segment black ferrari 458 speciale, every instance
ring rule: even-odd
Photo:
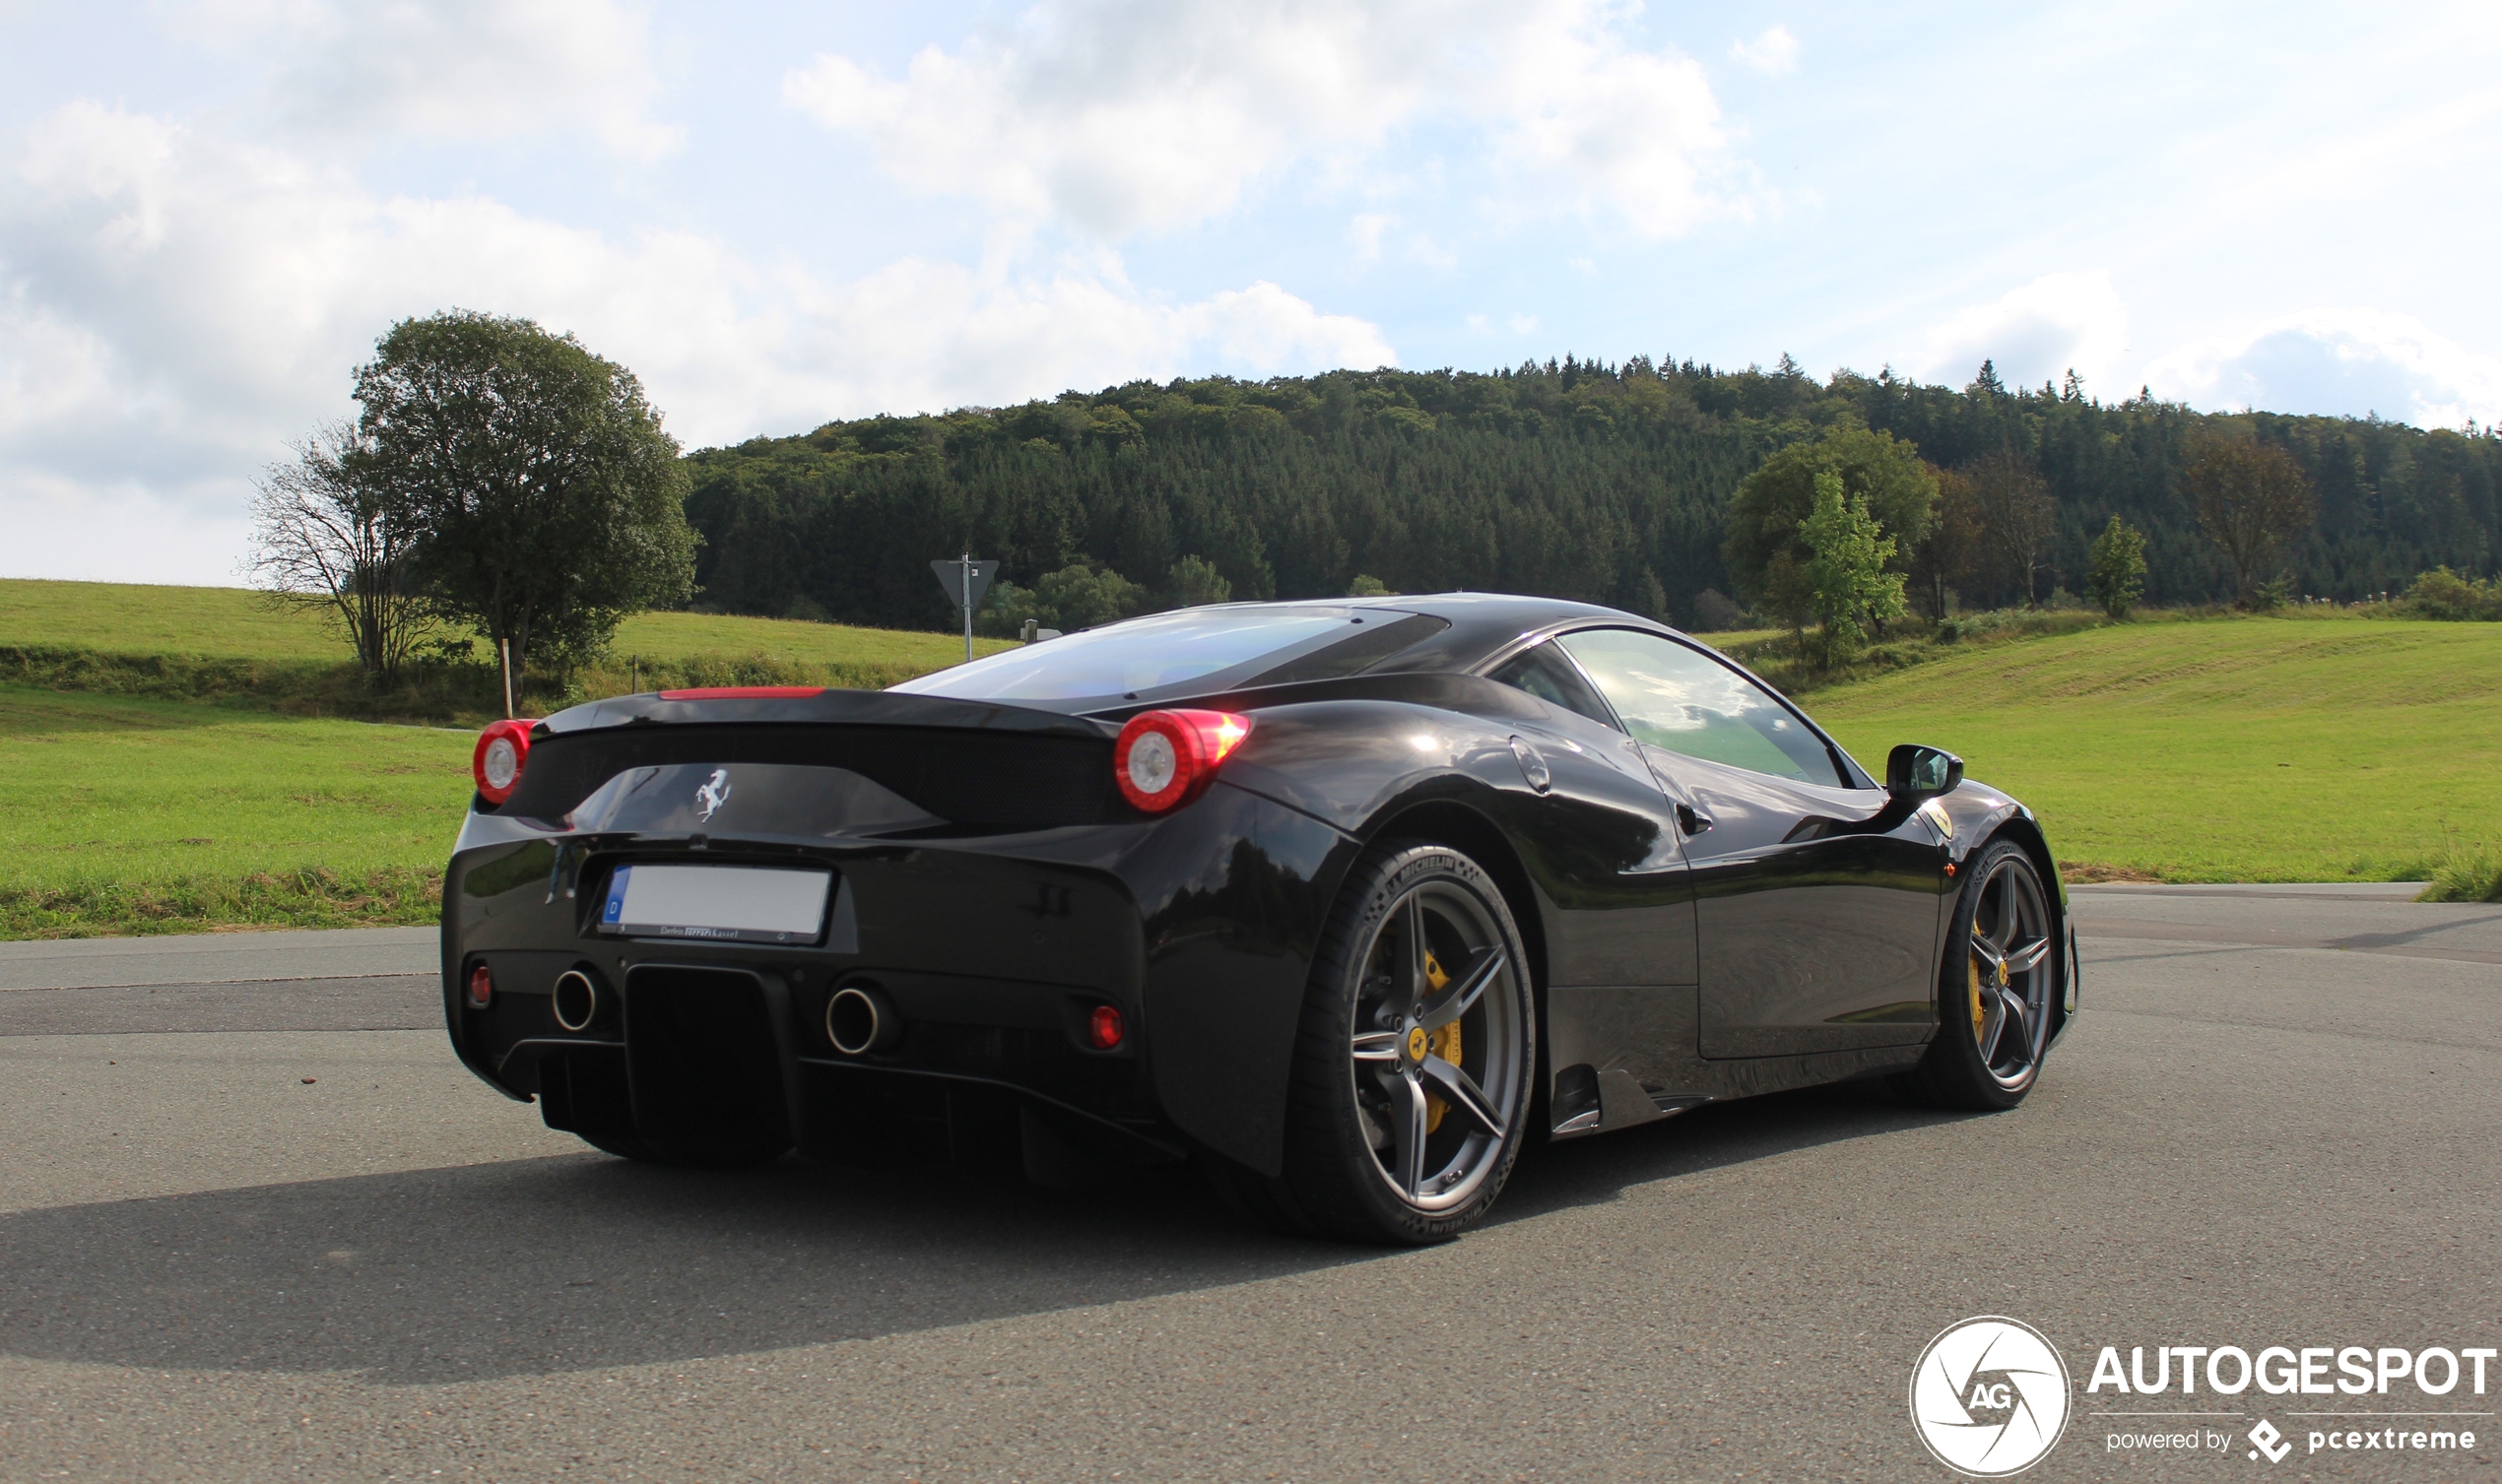
[[[1633,1127],[1710,1102],[1882,1072],[1916,1098],[1995,1110],[2020,1102],[2077,1007],[2074,945],[2048,847],[2031,813],[1933,747],[1894,747],[1881,785],[1793,704],[1708,647],[1625,613],[1561,601],[1469,594],[1203,607],[1137,618],[1004,652],[878,692],[787,687],[664,691],[489,727],[443,897],[442,959],[451,1041],[479,1076],[603,1150],[636,1159],[725,1166],[780,1157],[1016,1163],[1046,1184],[1193,1160],[1235,1203],[1278,1225],[1358,1239],[1420,1243],[1454,1235],[1486,1213],[1525,1143]]]

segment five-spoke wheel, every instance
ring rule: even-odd
[[[1967,987],[1972,1017],[1972,1042],[1992,1079],[2009,1091],[2022,1091],[2042,1068],[2042,1052],[2049,1035],[2049,1005],[2052,1001],[2052,937],[2049,934],[2049,904],[2042,894],[2042,880],[2020,850],[1998,856],[1975,883]]]
[[[2030,854],[2015,840],[2000,839],[1967,861],[1953,930],[1963,951],[1948,954],[1941,987],[1941,1027],[1920,1066],[1896,1080],[1898,1087],[1916,1100],[1947,1107],[1994,1111],[2014,1107],[2033,1086],[2048,1049],[2062,967],[2044,879]]]
[[[1998,856],[1976,879],[1976,904],[1968,934],[1968,1002],[1971,1028],[1980,1062],[1997,1084],[2013,1092],[2027,1087],[2038,1071],[2049,1029],[2053,943],[2046,898],[2029,860],[2019,851]]]
[[[1518,1105],[1527,1093],[1522,1039],[1517,1033],[1521,974],[1488,906],[1469,885],[1436,875],[1409,886],[1374,924],[1350,1037],[1352,1092],[1368,1144],[1391,1191],[1419,1211],[1443,1211],[1465,1203],[1508,1150]]]
[[[1443,845],[1401,844],[1376,847],[1351,869],[1315,955],[1298,1035],[1282,1172],[1270,1178],[1224,1161],[1211,1162],[1221,1191],[1277,1224],[1363,1241],[1421,1243],[1452,1238],[1483,1215],[1499,1194],[1524,1139],[1536,1062],[1535,1016],[1521,936],[1497,882],[1470,857]]]

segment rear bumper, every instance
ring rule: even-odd
[[[447,871],[442,932],[446,1026],[461,1061],[509,1097],[538,1100],[548,1124],[591,1136],[705,1145],[754,1137],[853,1160],[912,1148],[961,1159],[972,1145],[1062,1143],[1117,1165],[1170,1160],[1195,1141],[1260,1169],[1278,1161],[1287,1068],[1313,939],[1351,841],[1292,810],[1222,785],[1171,818],[976,838],[906,842],[594,835],[474,812]],[[650,859],[829,869],[839,883],[831,931],[815,946],[757,945],[602,936],[593,913],[614,864]],[[832,1045],[825,1012],[837,990],[873,985],[905,1026],[896,1044],[852,1057]],[[558,1023],[552,992],[568,971],[594,986],[598,1008],[577,1031]],[[1086,1019],[1098,1004],[1120,1010],[1127,1036],[1109,1052],[1088,1045]],[[481,964],[495,986],[487,1008],[470,1006],[463,986]]]

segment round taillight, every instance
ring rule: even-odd
[[[1208,710],[1156,710],[1134,716],[1124,727],[1115,744],[1114,777],[1123,796],[1136,807],[1151,812],[1166,811],[1199,797],[1213,780],[1218,764],[1240,743],[1252,726],[1248,717]]]
[[[492,1001],[494,987],[491,972],[486,964],[480,962],[471,969],[467,985],[467,1001],[473,1009],[486,1009]]]
[[[1087,1042],[1096,1051],[1109,1051],[1117,1048],[1125,1037],[1125,1028],[1122,1014],[1117,1007],[1107,1004],[1098,1004],[1091,1010],[1087,1023]]]
[[[494,722],[482,731],[473,754],[473,777],[479,794],[490,806],[501,806],[517,788],[529,751],[532,721],[508,719]]]

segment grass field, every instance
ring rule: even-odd
[[[282,716],[233,708],[0,686],[0,936],[20,937],[241,926],[325,927],[434,922],[440,871],[468,799],[472,734]]]
[[[0,579],[0,644],[64,646],[120,654],[176,655],[330,664],[353,660],[353,653],[315,611],[274,605],[261,594],[241,589]],[[962,660],[961,635],[877,629],[793,620],[682,613],[651,613],[629,616],[620,627],[612,647],[620,659],[638,655],[647,662],[764,655],[796,664],[890,664],[935,669]],[[977,654],[1008,647],[1008,640],[976,639]]]
[[[1962,753],[1974,778],[2008,789],[2036,807],[2063,861],[2088,877],[2140,876],[2171,880],[2415,878],[2466,858],[2492,863],[2502,824],[2502,625],[2304,616],[2156,620],[1997,643],[1810,695],[1809,708],[1873,767],[1895,742],[1929,742]],[[432,922],[438,873],[467,799],[471,734],[279,715],[266,709],[0,685],[0,936]],[[636,620],[652,649],[688,657],[752,655],[761,643],[792,653],[909,662],[960,639],[667,613]],[[304,637],[221,590],[104,588],[104,594],[186,595],[160,604],[105,605],[104,634],[56,626],[43,640],[142,645],[160,624],[207,623],[231,650],[260,644],[259,660],[286,661]],[[22,591],[100,585],[0,583],[0,639],[67,621],[54,595]]]
[[[2008,790],[2035,807],[2061,860],[2093,874],[2138,874],[2178,881],[2423,878],[2447,861],[2502,842],[2502,625],[2326,616],[2150,621],[2006,644],[1811,696],[1810,709],[1867,764],[1879,768],[1891,743],[1922,741],[1964,755],[1970,776]]]
[[[246,590],[0,579],[0,679],[54,689],[185,700],[238,701],[299,714],[477,723],[500,710],[498,680],[491,664],[418,668],[394,690],[377,694],[355,669],[349,648],[317,611],[277,605]],[[741,616],[656,612],[626,618],[608,657],[560,676],[543,673],[529,677],[524,709],[541,711],[630,689],[708,684],[814,683],[874,688],[962,661],[961,636]],[[976,654],[1010,647],[1010,640],[976,639]]]

